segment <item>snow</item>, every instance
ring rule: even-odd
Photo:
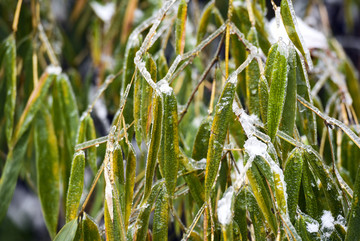
[[[171,88],[166,80],[162,80],[157,83],[157,84],[159,87],[160,92],[165,94],[167,95],[171,95],[172,93],[172,88]]]
[[[265,156],[265,155],[267,152],[267,145],[261,141],[260,141],[255,137],[253,136],[246,140],[246,141],[244,145],[245,150],[249,155],[250,157],[261,156]]]
[[[311,49],[327,49],[328,47],[327,40],[324,34],[316,29],[313,28],[306,24],[301,18],[297,17],[296,17],[299,29],[300,32],[304,40],[305,46],[306,46]],[[273,43],[277,42],[280,38],[286,43],[288,44],[291,42],[287,34],[286,30],[282,21],[279,21],[275,19],[277,18],[273,18],[269,23],[268,27],[273,38],[269,40]],[[277,26],[277,22],[279,22],[279,26]]]
[[[312,222],[314,223],[307,223],[306,228],[309,233],[317,233],[319,230],[319,224],[316,222]]]
[[[322,225],[321,226],[321,230],[323,233],[325,237],[330,237],[330,236],[334,229],[334,222],[335,220],[330,211],[326,210],[325,209],[321,218]]]
[[[226,191],[223,196],[222,199],[219,200],[217,207],[217,213],[219,222],[223,225],[226,225],[230,223],[231,222],[232,214],[231,210],[232,198],[234,193],[234,189],[231,185]]]
[[[62,68],[58,66],[50,65],[46,68],[46,72],[49,74],[52,74],[57,75],[61,74],[62,70]]]
[[[94,11],[97,16],[103,21],[107,23],[109,23],[111,19],[115,12],[115,4],[114,2],[110,2],[103,5],[95,1],[94,1],[90,3],[90,5]]]

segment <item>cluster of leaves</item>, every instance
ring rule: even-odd
[[[1,70],[0,95],[0,143],[1,149],[0,220],[6,215],[18,178],[23,178],[39,197],[45,222],[51,237],[57,240],[139,240],[165,240],[182,236],[183,240],[287,240],[317,240],[322,239],[359,240],[360,216],[360,176],[358,172],[360,149],[359,127],[356,113],[360,113],[359,83],[354,69],[336,40],[329,38],[326,49],[312,49],[311,55],[302,39],[291,0],[282,0],[280,6],[273,6],[278,22],[284,24],[289,43],[273,40],[267,26],[265,1],[236,0],[208,2],[200,14],[197,1],[176,0],[158,1],[117,1],[114,5],[114,15],[108,19],[104,14],[93,15],[100,9],[97,2],[77,1],[69,18],[69,26],[58,27],[49,13],[51,7],[36,0],[24,1],[0,3],[1,16],[8,16],[8,9],[15,9],[11,29],[7,18],[1,18],[0,36],[6,36],[0,47]],[[92,78],[99,89],[88,105]],[[111,124],[100,113],[105,111],[111,119]],[[58,232],[59,221],[65,220],[65,226]],[[83,48],[83,42],[89,42],[89,48]],[[136,8],[142,11],[135,19]],[[100,137],[104,127],[108,134]]]

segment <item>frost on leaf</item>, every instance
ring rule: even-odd
[[[223,196],[223,198],[219,200],[217,208],[217,213],[219,222],[223,225],[227,225],[231,222],[232,216],[231,208],[233,193],[234,195],[234,189],[231,185],[226,191]]]

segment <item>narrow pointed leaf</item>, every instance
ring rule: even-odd
[[[15,37],[12,33],[4,42],[4,46],[5,50],[4,57],[6,88],[7,89],[5,105],[5,117],[6,115],[5,124],[5,128],[7,141],[10,146],[13,131],[16,99],[17,92],[16,87],[16,46]]]
[[[192,158],[197,161],[198,161],[206,157],[208,149],[209,142],[211,130],[211,125],[213,120],[211,116],[210,116],[206,118],[201,123],[195,138],[192,154]]]
[[[299,149],[295,148],[290,154],[285,166],[284,177],[286,184],[287,198],[287,202],[289,215],[292,221],[293,220],[294,220],[299,197],[299,193],[302,175],[302,172],[303,162],[301,153]]]
[[[166,189],[167,188],[163,188],[160,192],[155,205],[154,219],[153,230],[153,240],[161,240],[165,241],[168,240],[168,214],[169,212],[168,207],[169,209],[168,195]]]
[[[348,218],[348,227],[346,236],[345,240],[347,241],[354,240],[358,240],[360,239],[360,235],[359,231],[360,227],[360,204],[359,200],[360,192],[360,168],[358,168],[357,176],[356,179],[354,187],[354,193],[351,207]]]
[[[205,176],[205,198],[206,202],[209,199],[211,190],[216,178],[218,171],[220,163],[223,148],[230,118],[231,117],[232,105],[235,93],[235,84],[227,81],[215,109],[215,114],[211,129],[211,133],[209,141],[207,156],[207,162]]]
[[[179,159],[180,149],[179,151],[178,128],[177,101],[171,88],[171,92],[162,93],[162,106],[163,110],[162,127],[162,132],[161,143],[163,151],[163,160],[160,161],[160,164],[163,164],[163,173],[165,180],[166,189],[170,198],[173,196],[176,184]]]
[[[260,114],[260,108],[259,97],[258,88],[259,84],[260,74],[259,66],[256,60],[252,60],[251,62],[246,69],[246,78],[247,98],[250,114],[254,114],[258,116],[259,118]],[[259,46],[258,42],[256,29],[253,26],[249,32],[247,37],[250,43],[251,43],[255,46]]]
[[[265,76],[270,85],[271,83],[271,77],[274,65],[275,62],[276,64],[276,57],[278,50],[278,46],[279,46],[278,42],[273,45],[272,46],[269,51],[267,56],[265,68]]]
[[[151,134],[151,138],[147,157],[146,165],[145,180],[145,184],[144,195],[143,200],[147,200],[146,199],[150,193],[150,192],[152,185],[155,167],[156,162],[157,158],[157,154],[159,149],[161,136],[162,120],[162,108],[161,97],[157,96],[155,99],[155,104],[153,112],[153,122]]]
[[[294,9],[291,0],[282,0],[281,3],[281,7],[280,11],[283,22],[287,33],[290,39],[297,48],[306,59],[307,62],[312,69],[312,62],[309,51],[305,45],[303,40],[299,29],[297,25],[297,21]]]
[[[211,1],[205,6],[201,16],[197,32],[197,44],[199,44],[203,39],[207,31],[207,28],[210,21],[212,11],[214,7],[214,3]]]
[[[82,151],[78,151],[80,152],[75,153],[73,158],[70,177],[69,182],[67,195],[66,206],[66,222],[68,222],[76,217],[78,210],[83,189],[84,180],[85,160],[85,153]]]
[[[36,157],[37,177],[37,183],[38,193],[46,226],[52,238],[55,237],[57,229],[59,211],[60,189],[59,187],[60,183],[59,179],[60,175],[59,162],[59,158],[57,146],[57,141],[50,113],[44,108],[39,111],[35,120],[36,121],[35,136]]]
[[[73,219],[73,220],[65,224],[63,227],[59,232],[55,238],[54,241],[73,241],[75,237],[78,226],[78,221],[77,219]]]
[[[87,159],[88,163],[94,174],[98,173],[97,172],[97,150],[96,146],[92,146],[87,149]],[[87,124],[86,129],[86,139],[87,141],[96,139],[96,132],[94,122],[91,116],[89,115],[86,119]]]
[[[268,110],[267,121],[268,133],[271,139],[274,141],[277,131],[279,127],[281,117],[283,110],[286,93],[287,81],[287,48],[280,43],[275,59],[276,63],[276,66],[274,66],[271,76],[271,83],[269,97]]]
[[[97,225],[88,214],[84,213],[82,223],[82,227],[84,235],[84,241],[101,241],[101,239],[98,227]]]
[[[0,182],[0,220],[2,220],[6,214],[7,210],[12,199],[16,184],[19,173],[23,165],[24,160],[30,131],[26,131],[20,139],[13,149],[11,149],[7,155],[5,165],[2,170]]]
[[[137,241],[145,241],[147,236],[149,222],[151,211],[160,190],[163,186],[163,182],[159,182],[153,186],[150,193],[147,198],[145,203],[141,206],[141,209],[136,221],[135,225],[135,229],[134,240]]]
[[[185,32],[187,13],[187,1],[185,0],[181,0],[179,5],[178,10],[176,22],[175,43],[176,54],[183,54],[185,45],[185,36],[186,30]]]
[[[133,145],[129,144],[129,150],[126,162],[126,171],[125,192],[125,205],[124,218],[125,230],[127,230],[128,225],[131,212],[131,209],[133,200],[134,186],[135,182],[136,162],[136,158],[135,151],[132,146]]]

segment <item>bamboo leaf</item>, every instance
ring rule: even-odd
[[[131,209],[133,200],[134,186],[135,182],[136,162],[136,158],[135,151],[130,143],[129,144],[129,149],[127,157],[126,170],[125,192],[125,199],[124,220],[125,230],[127,230],[128,225],[131,212]]]
[[[141,103],[142,95],[142,90],[143,84],[142,78],[140,73],[137,73],[134,82],[134,98],[133,113],[135,132],[135,138],[138,146],[141,147],[142,138],[142,134],[141,115],[141,111],[142,107]]]
[[[206,158],[209,142],[211,130],[211,126],[213,119],[210,115],[208,117],[204,119],[200,125],[200,126],[196,135],[192,152],[192,158],[197,161],[202,160],[200,159]]]
[[[321,159],[320,159],[315,155],[306,151],[304,153],[304,158],[306,161],[311,167],[314,172],[314,173],[320,180],[322,184],[326,191],[324,193],[330,209],[333,215],[337,217],[339,214],[343,215],[343,208],[341,202],[341,198],[339,198],[339,196],[341,197],[341,195],[333,179],[332,179],[329,171],[324,164]]]
[[[59,232],[55,238],[54,241],[70,241],[74,240],[78,226],[78,221],[77,219],[73,219],[73,220],[65,224],[63,227]]]
[[[271,77],[274,65],[274,64],[276,61],[276,56],[278,52],[278,49],[279,45],[277,41],[274,45],[272,45],[268,53],[266,61],[265,70],[265,76],[270,85],[271,83]]]
[[[85,153],[82,151],[77,151],[79,152],[75,153],[72,162],[71,171],[68,188],[67,194],[66,205],[66,222],[68,222],[76,217],[77,214],[81,196],[83,191],[84,178],[85,162]]]
[[[235,84],[228,81],[225,85],[221,95],[218,102],[216,106],[214,119],[212,124],[207,155],[207,162],[205,174],[205,198],[206,202],[209,199],[211,190],[216,178],[218,171],[223,148],[230,118],[231,117],[232,105],[235,93]]]
[[[295,218],[296,210],[298,202],[299,196],[300,187],[302,175],[303,160],[302,157],[300,150],[296,147],[289,155],[289,156],[286,162],[284,174],[284,177],[287,189],[286,188],[287,194],[287,202],[289,215],[292,222]]]
[[[162,93],[162,107],[163,109],[162,128],[160,149],[162,149],[163,155],[159,156],[164,160],[159,160],[160,167],[163,171],[162,174],[164,175],[166,188],[169,198],[173,196],[176,184],[179,159],[180,149],[179,151],[178,128],[177,102],[172,89],[169,89],[170,92]],[[163,167],[160,166],[163,165]]]
[[[5,117],[6,115],[5,128],[6,136],[8,144],[10,145],[13,132],[14,120],[16,101],[17,90],[16,85],[16,46],[15,37],[12,33],[3,43],[5,49],[4,54],[5,75],[7,94],[6,92],[5,109]]]
[[[259,171],[255,165],[252,165],[250,169],[247,172],[247,176],[251,185],[254,196],[259,207],[261,211],[268,223],[271,229],[274,233],[277,233],[277,226],[276,219],[274,215],[271,210],[273,206],[270,196],[269,190],[265,185]]]
[[[153,91],[151,86],[147,83],[146,79],[142,77],[141,80],[141,106],[140,113],[141,127],[142,135],[145,140],[148,140],[148,133],[150,128],[151,118],[150,113],[151,107]],[[146,53],[144,57],[145,59],[145,63],[146,69],[150,71],[151,79],[155,82],[157,82],[157,69],[156,64],[151,55],[147,54]]]
[[[36,156],[37,178],[37,182],[38,194],[40,199],[42,210],[46,225],[51,237],[55,237],[57,229],[59,210],[60,191],[59,187],[60,183],[59,179],[60,175],[59,162],[59,158],[57,146],[57,141],[50,113],[44,108],[39,111],[35,120],[35,138]]]
[[[267,122],[268,107],[269,93],[269,87],[266,79],[262,77],[260,77],[258,89],[259,96],[260,112],[262,119],[266,125]]]
[[[84,241],[101,241],[101,239],[98,227],[97,225],[88,214],[84,213],[82,221],[82,228],[84,236]]]
[[[297,25],[297,21],[294,9],[291,0],[282,0],[281,3],[281,7],[280,11],[283,22],[287,33],[290,39],[297,48],[306,59],[306,60],[311,69],[312,67],[312,62],[309,51],[304,44],[301,34]]]
[[[179,5],[178,10],[176,22],[175,43],[176,54],[183,54],[185,45],[185,38],[186,30],[185,32],[187,13],[187,1],[185,0],[181,0]]]
[[[360,226],[360,205],[359,201],[360,189],[360,168],[358,168],[357,176],[356,179],[354,187],[354,193],[351,207],[350,211],[348,215],[348,227],[346,236],[345,240],[347,241],[354,240],[359,240],[360,236],[359,230]]]
[[[247,92],[246,90],[249,109],[250,114],[254,114],[258,116],[260,116],[260,109],[259,96],[258,89],[260,76],[260,72],[258,64],[256,60],[252,60],[252,62],[250,63],[246,69],[246,84]],[[250,43],[251,43],[255,46],[259,46],[257,37],[257,33],[255,27],[252,27],[249,32],[247,37]]]
[[[163,182],[157,182],[152,188],[147,198],[144,203],[141,207],[141,209],[136,221],[135,225],[135,229],[134,240],[137,241],[144,241],[146,240],[149,222],[151,211],[160,190],[163,186]]]
[[[202,12],[200,20],[199,25],[197,32],[197,44],[199,44],[203,39],[207,31],[207,28],[210,21],[211,14],[213,10],[214,6],[214,2],[212,1],[210,1],[204,8],[203,12]]]
[[[0,197],[1,195],[0,204],[0,220],[2,220],[6,214],[9,205],[12,199],[13,195],[15,189],[18,176],[23,164],[26,150],[27,150],[27,145],[30,131],[26,131],[22,136],[18,142],[13,149],[10,149],[6,159],[5,165],[2,170],[2,173],[0,181]]]
[[[160,192],[155,205],[154,219],[153,230],[153,240],[164,240],[164,241],[168,240],[168,215],[169,211],[168,192],[164,187]]]
[[[19,139],[24,133],[28,128],[34,117],[39,109],[41,105],[44,101],[48,90],[51,84],[55,77],[53,74],[49,75],[45,72],[42,76],[37,85],[36,85],[29,98],[25,108],[16,126],[11,143],[11,146],[14,146]]]
[[[277,65],[273,67],[273,70],[271,76],[271,82],[268,107],[267,124],[268,129],[269,137],[274,141],[276,134],[278,130],[283,110],[286,93],[287,81],[287,51],[286,47],[280,42],[277,53],[275,59]]]
[[[97,173],[97,150],[96,146],[92,146],[87,149],[87,159],[88,163],[94,174]],[[95,140],[96,138],[96,131],[93,119],[92,118],[89,114],[86,119],[86,140]]]
[[[162,120],[162,108],[161,97],[156,95],[153,114],[153,123],[152,127],[150,143],[147,158],[146,165],[145,180],[145,184],[143,200],[144,202],[150,194],[150,192],[152,185],[157,155],[159,149],[161,136]]]

